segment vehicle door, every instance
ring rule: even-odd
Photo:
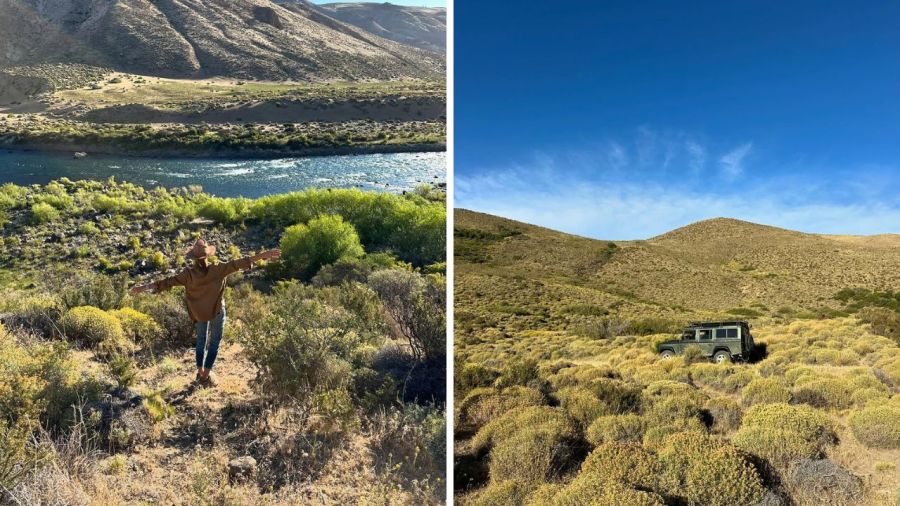
[[[696,336],[696,341],[705,356],[711,356],[714,350],[713,331],[716,329],[703,328],[697,329]]]
[[[735,327],[725,327],[723,328],[716,329],[715,337],[716,345],[720,347],[727,347],[733,356],[741,354],[741,341],[739,329]]]

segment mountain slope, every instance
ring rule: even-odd
[[[446,8],[436,8],[403,6],[386,3],[338,3],[324,4],[317,6],[329,16],[384,38],[422,49],[442,54],[446,51]],[[296,0],[282,0],[278,3],[288,3],[297,4]]]
[[[464,322],[481,320],[477,325],[511,329],[546,328],[562,329],[614,317],[626,319],[657,318],[676,321],[715,316],[761,316],[808,313],[842,309],[842,304],[833,297],[843,288],[892,289],[900,282],[900,236],[850,237],[807,234],[729,219],[716,219],[699,222],[647,240],[612,243],[577,237],[484,214],[456,210],[456,283],[458,311]]]
[[[0,65],[47,63],[89,63],[142,74],[190,78],[216,76],[273,80],[353,80],[440,77],[445,64],[438,55],[405,46],[340,23],[307,6],[299,6],[290,10],[266,0],[0,0],[0,61]]]

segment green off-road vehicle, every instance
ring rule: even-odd
[[[707,357],[711,357],[717,363],[736,360],[746,361],[753,355],[755,348],[749,325],[746,321],[720,321],[716,322],[694,322],[684,329],[681,335],[678,339],[663,342],[657,345],[657,349],[662,358],[670,358],[682,353],[687,346],[698,346]]]

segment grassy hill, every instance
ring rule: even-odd
[[[900,236],[850,237],[807,234],[729,219],[705,220],[647,240],[609,242],[578,237],[481,213],[455,211],[456,496],[465,504],[700,504],[894,504],[900,497],[900,436],[893,427],[900,422],[900,351],[896,324],[900,319],[897,294]],[[659,359],[654,346],[691,319],[748,318],[768,355],[755,363],[718,366],[691,352],[669,361]]]
[[[441,504],[444,497],[445,428],[444,399],[445,302],[443,277],[445,210],[444,195],[424,188],[404,196],[345,190],[312,190],[253,199],[218,199],[197,187],[148,189],[121,182],[60,179],[43,186],[0,185],[0,504],[253,504],[342,503]],[[219,385],[209,389],[194,384],[193,329],[181,290],[152,295],[129,295],[130,286],[172,275],[185,266],[184,252],[199,235],[218,245],[216,261],[227,261],[280,245],[284,251],[282,259],[230,277],[225,295],[228,322],[215,369]]]

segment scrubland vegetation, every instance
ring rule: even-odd
[[[455,480],[457,501],[470,505],[790,505],[896,505],[900,499],[900,438],[900,336],[896,336],[896,294],[882,288],[829,289],[827,275],[820,286],[811,281],[816,272],[782,272],[802,281],[789,312],[751,300],[718,308],[706,304],[708,294],[700,294],[694,304],[642,296],[607,281],[608,269],[625,273],[620,256],[629,257],[630,284],[653,283],[663,295],[685,281],[642,277],[654,271],[653,246],[589,240],[470,213],[456,219],[458,243],[464,244],[456,264]],[[694,348],[671,360],[660,359],[655,347],[690,320],[735,317],[732,308],[754,309],[753,334],[764,353],[752,363],[713,364]],[[821,310],[805,305],[804,293],[830,293],[814,301]],[[696,262],[670,271],[671,277],[701,269]],[[739,287],[710,288],[732,299]],[[779,245],[784,252],[800,246],[789,242]],[[717,257],[720,266],[731,261],[724,253]],[[735,255],[747,253],[744,241]],[[852,282],[853,268],[842,275]]]
[[[166,156],[277,156],[347,152],[388,152],[408,150],[422,151],[443,148],[445,124],[434,121],[378,122],[360,120],[335,123],[310,122],[273,125],[241,124],[201,125],[180,124],[162,125],[132,124],[105,124],[42,118],[19,118],[0,115],[0,145],[13,148],[71,151],[80,150],[102,153]]]
[[[446,100],[443,82],[425,80],[366,82],[279,83],[226,80],[181,80],[135,75],[88,67],[51,66],[8,68],[7,74],[40,81],[30,98],[18,98],[34,105],[9,104],[0,88],[0,111],[10,114],[0,114],[0,147],[169,157],[174,156],[237,156],[270,157],[324,154],[444,150],[446,131]]]
[[[2,239],[0,262],[0,502],[28,504],[268,504],[327,503],[434,504],[444,502],[444,328],[444,196],[425,187],[406,195],[373,194],[350,190],[312,190],[257,199],[220,199],[205,194],[198,188],[146,190],[126,183],[61,180],[42,186],[0,188]],[[170,274],[180,268],[184,251],[199,234],[220,247],[218,260],[224,261],[279,245],[292,253],[279,261],[231,277],[226,294],[228,325],[216,369],[220,385],[208,390],[194,386],[193,330],[181,292],[131,297],[126,290],[130,285]]]

